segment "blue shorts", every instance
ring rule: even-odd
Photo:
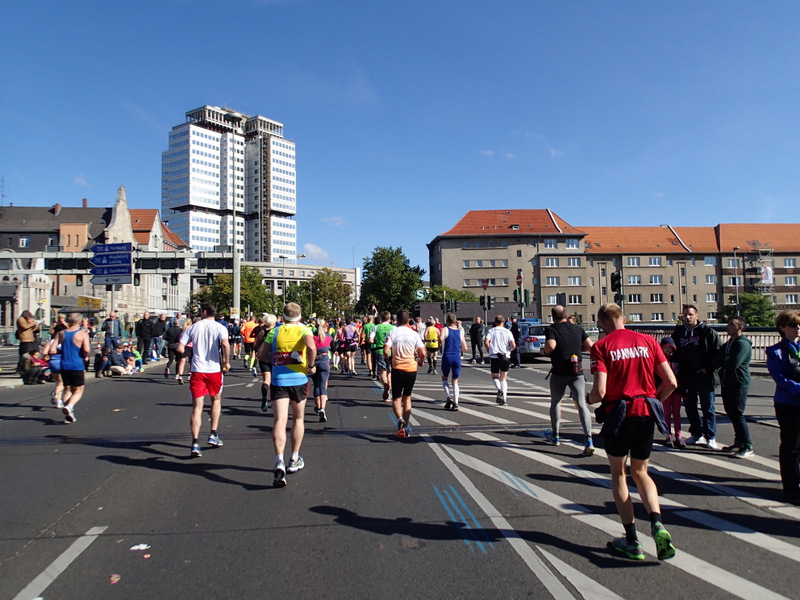
[[[446,355],[442,357],[441,364],[441,372],[443,378],[449,378],[451,369],[452,369],[452,375],[454,379],[459,379],[462,365],[460,356],[450,357]]]

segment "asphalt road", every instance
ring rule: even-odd
[[[646,515],[637,499],[638,530],[648,558],[638,564],[612,554],[606,543],[623,532],[613,504],[601,439],[594,457],[583,457],[580,428],[572,402],[565,399],[561,446],[547,446],[542,437],[549,424],[545,362],[510,371],[509,407],[496,406],[487,367],[466,365],[461,378],[461,411],[445,413],[440,378],[421,371],[415,388],[414,437],[403,441],[395,438],[393,420],[377,386],[368,377],[332,377],[328,423],[318,423],[309,405],[302,453],[306,466],[282,489],[272,488],[271,414],[261,414],[259,385],[240,367],[227,375],[220,432],[224,447],[203,449],[203,458],[189,459],[189,388],[163,378],[159,366],[133,377],[93,380],[76,410],[77,422],[68,426],[49,402],[50,385],[0,390],[0,599],[162,598],[579,598],[796,598],[800,549],[800,509],[781,503],[777,459],[778,433],[771,410],[772,382],[756,379],[748,405],[756,456],[738,461],[709,450],[676,451],[655,447],[652,469],[661,494],[664,519],[679,551],[674,560],[657,562]],[[719,441],[732,442],[731,424],[720,414]]]

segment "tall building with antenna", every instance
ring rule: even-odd
[[[186,122],[172,128],[169,134],[169,147],[162,155],[162,218],[169,221],[169,227],[197,251],[213,251],[221,246],[232,246],[235,234],[237,251],[243,260],[262,262],[295,262],[297,257],[297,231],[295,217],[297,204],[295,154],[295,142],[283,138],[283,124],[261,116],[249,116],[229,109],[206,105],[186,113]]]

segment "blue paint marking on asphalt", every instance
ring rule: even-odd
[[[473,513],[467,506],[460,495],[451,483],[449,486],[452,492],[456,497],[463,508],[467,513],[471,519],[475,526],[475,530],[476,530],[480,533],[482,538],[491,546],[492,542],[486,533],[484,529],[477,520]]]
[[[451,505],[453,507],[462,523],[463,523],[466,530],[468,530],[471,536],[478,546],[485,555],[486,550],[482,542],[478,538],[475,532],[455,502],[452,498],[447,490],[445,490],[444,493]]]
[[[514,488],[517,487],[514,481],[510,478],[508,473],[504,472],[498,473],[495,470],[494,475],[497,477],[501,477],[509,482],[509,489],[515,497],[520,497],[517,493]]]
[[[452,522],[456,523],[456,518],[449,506],[447,502],[442,495],[436,486],[433,486],[436,494],[449,517]],[[471,541],[467,538],[462,528],[457,528],[463,540],[467,545],[471,551],[475,551],[474,550],[471,545]]]
[[[530,487],[526,482],[515,475],[511,474],[511,478],[518,483],[518,489],[524,493],[529,495],[535,498],[538,498],[538,496]]]

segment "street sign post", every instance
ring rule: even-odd
[[[519,273],[516,277],[516,284],[519,288],[522,284],[522,275],[520,274]]]
[[[424,289],[416,289],[414,293],[415,299],[422,301],[423,300],[427,297],[427,291]]]
[[[133,245],[129,243],[112,243],[108,244],[95,244],[90,250],[96,255],[90,258],[90,262],[95,268],[91,269],[92,278],[89,282],[93,285],[119,285],[132,283],[132,257]],[[110,310],[114,310],[114,293],[112,287],[111,304]]]

